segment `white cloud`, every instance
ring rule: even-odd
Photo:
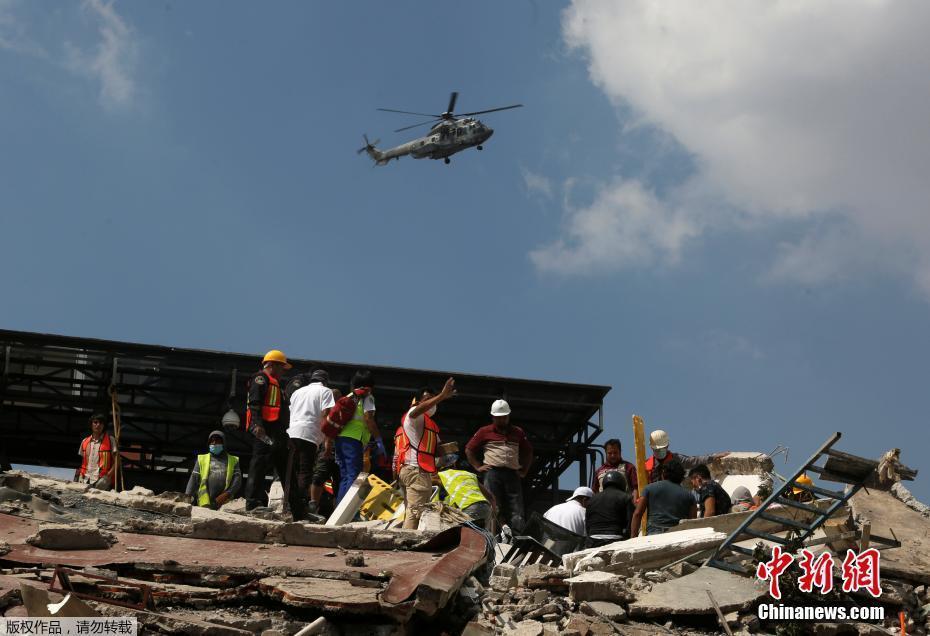
[[[74,72],[95,78],[100,84],[100,98],[105,107],[123,107],[131,104],[136,92],[136,84],[133,74],[138,53],[133,31],[130,27],[116,12],[112,3],[101,0],[84,0],[83,6],[93,17],[98,24],[99,39],[93,52],[87,52],[73,45],[67,46],[68,54],[67,66]]]
[[[24,26],[16,16],[16,11],[20,3],[15,0],[0,0],[0,49],[6,50],[23,55],[35,57],[48,57],[45,49],[28,37]]]
[[[591,205],[575,209],[569,209],[563,238],[531,252],[530,257],[539,270],[568,274],[589,273],[602,270],[650,264],[657,256],[668,262],[676,262],[686,240],[700,234],[699,220],[671,202],[661,200],[636,180],[618,180],[598,190]]]
[[[552,186],[550,180],[543,175],[537,174],[526,168],[522,168],[521,171],[525,187],[528,193],[537,195],[548,199],[552,197],[553,193]]]
[[[810,221],[813,231],[792,248],[783,246],[771,273],[774,280],[826,281],[856,257],[857,246],[868,245],[874,255],[892,255],[896,269],[903,253],[909,256],[916,281],[930,293],[930,153],[930,37],[930,4],[866,0],[766,0],[685,2],[654,0],[575,0],[562,16],[566,42],[588,56],[591,79],[618,105],[631,106],[639,120],[673,136],[695,159],[699,190],[718,193],[720,206],[738,208],[744,215],[705,215],[706,207],[652,197],[637,206],[620,178],[589,208],[570,211],[564,238],[532,255],[540,268],[574,272],[591,269],[591,257],[602,259],[599,264],[622,268],[640,260],[642,253],[631,259],[628,244],[611,251],[602,237],[586,228],[599,223],[618,237],[647,237],[641,248],[652,258],[675,261],[684,243],[711,229],[759,226],[786,220]],[[818,228],[839,217],[843,232],[825,232]],[[647,217],[629,210],[650,209]]]

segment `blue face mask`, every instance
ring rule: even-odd
[[[209,450],[211,454],[216,455],[223,453],[224,449],[224,444],[209,444]]]

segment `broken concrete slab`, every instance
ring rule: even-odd
[[[743,511],[714,516],[707,518],[685,519],[680,521],[675,530],[684,530],[698,528],[710,528],[718,532],[722,532],[728,535],[737,529],[744,520],[755,511]],[[814,513],[778,504],[768,507],[768,514],[796,521],[808,522],[813,519]],[[754,530],[770,533],[775,533],[785,530],[789,526],[759,518],[754,521],[752,526]],[[850,507],[842,506],[831,515],[830,520],[839,521],[848,519],[850,515]],[[827,510],[835,501],[827,499],[822,499],[808,504],[823,511]]]
[[[26,538],[26,543],[41,548],[49,550],[83,550],[106,549],[118,541],[114,534],[100,529],[96,523],[79,523],[72,524],[42,523],[36,533]]]
[[[113,505],[156,513],[184,517],[190,517],[193,506],[188,503],[173,501],[167,498],[154,497],[152,491],[137,487],[130,491],[119,492],[91,489],[84,493],[85,498]]]
[[[716,547],[724,541],[727,535],[709,528],[695,528],[697,529],[669,531],[663,534],[642,536],[627,540],[615,542],[604,546],[567,554],[562,557],[563,565],[574,574],[592,570],[601,570],[624,574],[653,569],[672,563],[681,558],[700,551]]]
[[[901,542],[901,547],[881,551],[881,572],[883,577],[894,578],[916,583],[930,584],[930,520],[898,499],[889,492],[873,489],[867,490],[863,489],[856,493],[850,501],[854,515],[860,524],[867,520],[871,525],[871,534],[890,538],[895,537]]]
[[[723,612],[738,611],[746,608],[767,595],[768,589],[766,585],[754,578],[745,577],[712,567],[702,567],[693,573],[680,578],[655,585],[650,591],[638,594],[635,601],[629,605],[629,614],[634,617],[702,614],[711,615],[717,613],[707,593],[710,589]]]
[[[604,601],[586,601],[581,603],[579,608],[581,612],[589,616],[601,617],[611,621],[625,621],[627,618],[627,611],[620,605],[612,602]]]
[[[576,576],[566,579],[569,587],[569,596],[574,602],[593,601],[619,601],[627,603],[635,598],[634,593],[627,587],[625,577],[615,574],[597,571],[583,572]]]
[[[258,580],[258,587],[262,594],[295,607],[310,608],[333,614],[362,614],[377,615],[383,613],[378,598],[380,588],[353,585],[350,581],[344,580],[302,577],[268,577]]]

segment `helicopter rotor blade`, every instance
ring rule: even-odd
[[[430,114],[399,110],[382,108],[378,108],[375,110],[386,112],[415,115],[436,118],[440,117],[442,115]]]
[[[454,112],[454,108],[457,100],[458,94],[457,90],[450,93],[450,98],[446,112],[450,114]]]
[[[512,109],[516,108],[523,107],[522,103],[509,106],[496,108],[485,110],[459,114],[458,117],[461,117],[477,115],[494,112]]]
[[[427,121],[400,128],[395,130],[394,132],[401,132],[413,128],[429,124],[433,124],[439,121],[442,121],[442,118],[436,118]]]

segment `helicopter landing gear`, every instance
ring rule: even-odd
[[[450,158],[446,157],[445,159],[444,157],[444,163],[448,165],[448,164],[452,163],[451,162]]]
[[[483,146],[482,145],[477,145],[476,147],[478,151],[483,150]]]

